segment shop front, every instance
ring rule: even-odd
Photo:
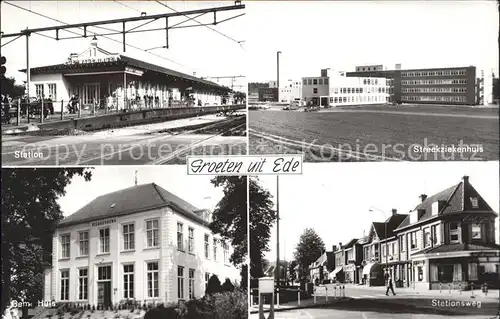
[[[345,283],[356,283],[357,281],[356,270],[356,266],[353,264],[343,265],[343,270],[345,274]]]
[[[343,266],[337,266],[329,275],[329,279],[333,282],[337,282],[344,283],[345,281],[345,274],[343,268]]]
[[[490,287],[498,288],[499,284],[498,279],[500,275],[500,253],[491,249],[488,251],[468,252],[466,251],[449,254],[435,254],[424,257],[417,257],[413,263],[415,286],[423,289],[440,290],[459,290],[474,288],[479,289],[485,284]]]
[[[385,281],[382,266],[378,263],[367,263],[363,268],[362,274],[363,276],[363,283],[369,286],[381,286],[385,285]]]

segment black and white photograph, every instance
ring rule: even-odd
[[[1,1],[2,115],[2,163],[11,166],[74,165],[138,165],[183,164],[187,155],[236,155],[247,154],[245,52],[246,36],[245,4],[235,1]]]
[[[500,251],[498,222],[499,200],[499,177],[491,174],[499,169],[497,162],[443,162],[409,163],[370,163],[308,164],[302,176],[268,176],[250,177],[250,266],[251,318],[259,318],[259,311],[266,313],[274,311],[274,318],[364,318],[498,318]],[[261,292],[265,287],[262,282],[269,281],[274,290]]]
[[[500,0],[345,0],[341,1],[141,0],[1,0],[0,5],[0,56],[2,169],[1,252],[2,319],[500,319],[500,112]]]
[[[307,162],[379,161],[427,161],[498,160],[499,146],[498,110],[499,92],[499,17],[497,1],[284,1],[262,2],[258,1],[247,4],[247,18],[253,29],[248,34],[248,72],[249,154],[303,153]],[[272,26],[259,21],[272,21]]]
[[[247,180],[245,176],[187,176],[184,166],[170,165],[145,167],[45,168],[10,168],[2,170],[2,308],[4,319],[29,318],[37,319],[86,318],[98,319],[115,318],[248,318],[247,215]]]

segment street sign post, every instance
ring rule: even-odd
[[[274,319],[274,292],[275,286],[273,277],[263,277],[259,279],[259,319],[266,319],[264,312],[264,300],[263,296],[270,296],[270,309],[268,319]]]

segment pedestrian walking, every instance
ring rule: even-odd
[[[387,288],[386,293],[387,297],[389,294],[389,290],[391,291],[393,295],[396,295],[394,291],[393,280],[391,276],[392,275],[388,275],[387,280]]]

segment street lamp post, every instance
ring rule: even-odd
[[[279,80],[279,68],[280,66],[279,61],[279,57],[282,52],[281,51],[277,51],[277,81],[278,97],[278,103],[279,101],[279,93],[280,89]]]

